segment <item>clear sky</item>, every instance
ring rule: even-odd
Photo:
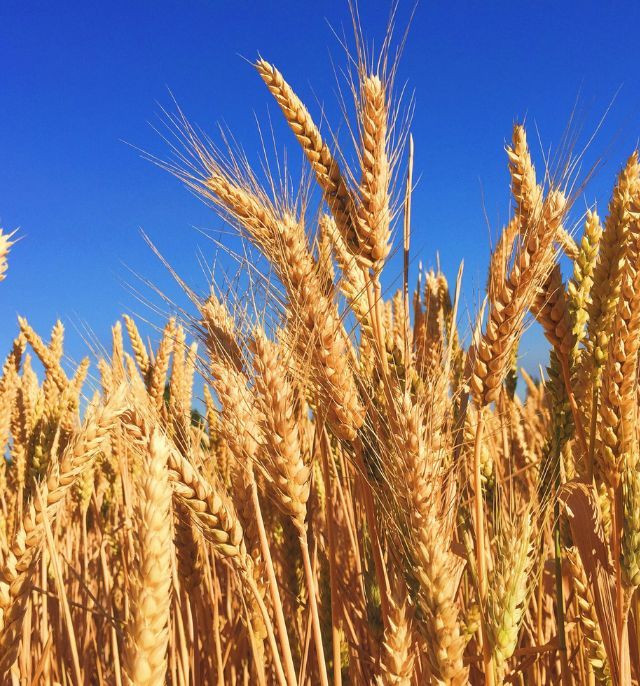
[[[222,222],[174,179],[145,160],[126,142],[161,155],[167,150],[152,126],[161,106],[172,107],[169,88],[191,120],[215,136],[217,123],[224,122],[244,145],[250,159],[259,160],[256,120],[280,115],[267,90],[247,61],[260,54],[276,64],[316,116],[322,106],[336,126],[340,124],[333,64],[344,64],[343,52],[330,27],[351,32],[346,1],[178,0],[87,2],[4,0],[0,3],[0,227],[19,230],[22,239],[12,252],[7,280],[0,287],[0,350],[6,351],[16,331],[15,316],[23,313],[43,335],[60,316],[68,328],[69,354],[78,358],[84,350],[80,332],[86,326],[104,341],[112,322],[124,311],[154,318],[125,285],[139,284],[131,269],[178,297],[139,233],[142,227],[190,285],[206,290],[197,250],[210,259],[215,248],[195,227],[217,230]],[[431,2],[423,0],[417,8],[397,79],[415,93],[415,171],[421,180],[414,197],[413,232],[414,257],[431,266],[438,250],[443,269],[453,282],[460,258],[465,258],[465,307],[472,309],[484,282],[489,250],[489,223],[494,236],[510,208],[505,148],[514,121],[526,117],[535,157],[541,163],[536,127],[545,146],[557,146],[576,102],[583,144],[618,93],[587,160],[603,157],[604,165],[576,205],[576,216],[596,200],[603,212],[615,173],[636,145],[640,127],[640,72],[637,59],[637,28],[640,23],[640,2]],[[387,24],[387,2],[361,2],[361,17],[366,36],[379,44]],[[527,335],[527,366],[544,360],[540,335]],[[294,136],[277,127],[280,144],[295,149]],[[398,24],[404,24],[412,6],[402,0]],[[399,274],[399,263],[391,262],[391,275]]]

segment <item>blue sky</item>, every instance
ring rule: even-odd
[[[260,161],[256,118],[274,117],[279,144],[295,150],[295,139],[278,123],[279,112],[248,61],[260,54],[281,69],[315,116],[322,107],[336,127],[340,122],[334,65],[343,66],[344,54],[330,27],[351,35],[347,2],[282,2],[203,0],[89,3],[4,0],[0,5],[0,223],[7,231],[19,227],[22,239],[12,252],[7,280],[0,286],[0,348],[6,351],[16,331],[15,316],[23,313],[43,335],[60,316],[68,329],[68,353],[77,359],[84,352],[81,330],[86,326],[105,341],[111,324],[124,311],[159,320],[133,296],[126,283],[140,285],[131,269],[180,298],[139,234],[142,228],[186,280],[201,292],[208,286],[198,260],[198,251],[210,259],[216,249],[195,227],[214,231],[223,227],[219,219],[170,176],[146,161],[124,141],[162,156],[167,149],[152,127],[161,106],[172,107],[169,88],[191,120],[216,137],[216,123],[224,122],[243,144],[250,159]],[[464,308],[473,309],[484,280],[489,251],[489,225],[494,235],[509,211],[508,179],[504,147],[514,121],[526,117],[535,157],[541,163],[536,127],[545,146],[557,146],[575,105],[584,144],[617,94],[603,127],[586,156],[589,163],[601,157],[604,164],[576,204],[576,216],[597,200],[603,212],[615,173],[636,145],[640,127],[640,74],[632,29],[640,24],[640,4],[629,2],[423,2],[417,8],[397,79],[415,93],[415,173],[421,179],[413,200],[413,256],[432,266],[439,251],[442,268],[453,282],[460,259],[465,258]],[[387,2],[362,2],[361,17],[366,37],[379,43],[387,26]],[[526,366],[545,359],[541,335],[532,333],[525,338]],[[412,5],[400,3],[399,24],[405,23]],[[390,276],[399,274],[399,262],[390,263]]]

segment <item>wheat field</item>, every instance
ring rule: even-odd
[[[570,156],[556,169],[535,170],[524,126],[515,124],[504,158],[511,180],[510,217],[491,254],[482,304],[467,327],[460,303],[463,272],[449,281],[439,269],[423,270],[410,285],[414,144],[393,96],[394,65],[358,55],[352,85],[353,152],[339,149],[328,127],[321,129],[279,70],[261,58],[255,64],[257,86],[268,89],[306,158],[307,172],[296,188],[288,177],[252,169],[235,146],[215,145],[179,113],[167,116],[173,154],[158,162],[212,207],[263,261],[241,265],[251,278],[249,291],[214,282],[206,295],[188,291],[196,314],[171,317],[155,341],[144,339],[131,315],[113,324],[111,349],[70,369],[64,359],[64,326],[58,321],[47,338],[19,317],[14,342],[0,373],[0,580],[0,684],[218,685],[299,685],[640,684],[640,504],[638,347],[640,342],[640,165],[635,150],[621,167],[604,217],[592,209],[576,217],[576,166]],[[550,347],[548,367],[538,380],[519,369],[518,349],[523,329],[541,325]],[[11,246],[20,235],[0,231],[0,281],[11,276]],[[393,250],[404,259],[396,293],[381,284]]]

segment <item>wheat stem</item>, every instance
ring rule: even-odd
[[[302,555],[304,570],[308,593],[314,642],[318,666],[318,670],[321,686],[329,686],[326,664],[324,653],[319,615],[317,601],[317,590],[309,553],[308,538],[305,525],[294,522],[298,531],[299,542]]]
[[[336,555],[336,538],[334,514],[333,491],[327,455],[331,449],[328,436],[324,425],[321,430],[320,447],[322,463],[322,472],[324,484],[327,491],[325,505],[327,522],[328,550],[328,558],[330,577],[332,635],[333,681],[334,686],[342,686],[341,651],[339,598],[337,584]]]
[[[484,428],[484,408],[478,408],[474,450],[474,504],[476,547],[476,564],[480,602],[482,607],[486,606],[488,589],[485,544],[484,507],[482,487],[481,464],[481,453]],[[491,648],[488,637],[485,622],[482,621],[482,644],[484,673],[487,686],[494,686],[494,675]]]
[[[253,473],[251,479],[251,497],[255,514],[261,549],[264,559],[268,577],[270,592],[282,649],[284,656],[284,666],[288,686],[297,686],[297,681],[283,609],[269,545],[267,538],[259,500],[257,486]]]

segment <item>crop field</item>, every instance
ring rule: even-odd
[[[508,218],[491,253],[484,291],[470,323],[461,305],[463,270],[448,279],[439,268],[415,270],[411,207],[416,194],[410,119],[398,104],[393,54],[385,43],[377,56],[356,50],[347,93],[348,151],[331,133],[341,125],[312,115],[278,67],[260,58],[254,62],[256,88],[290,127],[281,145],[299,146],[306,166],[302,177],[250,165],[237,142],[199,132],[179,110],[165,114],[168,157],[153,160],[205,201],[258,259],[237,258],[242,279],[212,283],[209,293],[196,293],[183,283],[194,312],[169,318],[155,339],[141,336],[135,316],[114,322],[108,348],[70,368],[65,362],[65,326],[36,332],[27,317],[1,323],[16,336],[0,368],[0,605],[0,683],[15,686],[45,685],[186,686],[237,684],[278,686],[631,684],[640,682],[640,368],[640,164],[636,150],[620,161],[607,207],[585,209],[575,151],[567,149],[558,163],[535,169],[524,123],[505,133],[504,167],[510,179]],[[526,327],[541,327],[550,347],[547,366],[536,379],[519,368],[519,343]],[[10,279],[14,260],[28,259],[28,242],[15,251],[22,234],[7,227],[0,233],[0,282]],[[398,257],[393,290],[382,285],[393,253]]]

